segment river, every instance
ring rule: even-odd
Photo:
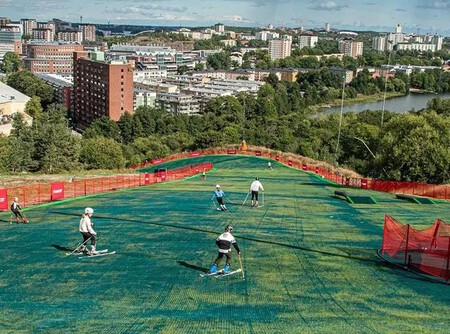
[[[406,96],[386,99],[385,110],[394,112],[399,113],[407,112],[413,109],[417,111],[426,107],[428,102],[434,98],[438,97],[442,99],[450,99],[450,93],[442,93],[437,95],[433,94],[410,94]],[[344,106],[343,108],[343,112],[360,112],[366,110],[382,110],[383,105],[383,101],[377,101],[375,102],[361,103],[352,105]],[[326,114],[337,113],[341,111],[341,107],[333,107],[329,108],[324,108],[319,114]]]

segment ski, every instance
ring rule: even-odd
[[[213,277],[216,278],[220,278],[222,277],[232,275],[240,272],[242,271],[240,268],[234,271],[229,272],[225,274],[223,272],[218,274]]]
[[[85,253],[77,251],[78,252],[74,252],[68,253],[67,251],[66,255],[68,256],[72,255],[76,255],[85,254]],[[99,253],[107,253],[108,251],[108,249],[106,249],[97,251]]]
[[[219,271],[212,273],[206,273],[200,274],[200,277],[204,277],[217,275],[223,272],[223,270],[219,270]]]
[[[105,256],[112,255],[116,253],[116,251],[112,251],[114,252],[109,252],[99,253],[94,255],[90,255],[88,254],[83,256],[77,257],[80,259],[87,258],[91,258]]]

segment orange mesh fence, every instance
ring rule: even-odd
[[[204,171],[210,171],[213,167],[213,163],[207,163],[185,166],[180,168],[152,174],[148,173],[142,174],[127,174],[96,178],[72,180],[71,182],[61,182],[50,184],[33,184],[24,186],[0,189],[1,205],[0,210],[9,210],[9,204],[12,203],[14,197],[18,197],[21,206],[35,205],[60,199],[71,198],[93,194],[128,188],[132,188],[154,183],[180,179],[200,173]]]
[[[288,154],[274,151],[270,149],[256,149],[249,147],[244,151],[240,150],[238,146],[231,148],[221,148],[207,149],[194,152],[188,152],[178,153],[165,158],[160,158],[133,166],[129,168],[140,168],[174,160],[205,155],[213,155],[236,154],[252,156],[259,156],[272,159],[291,167],[311,172],[322,176],[327,180],[350,187],[357,188],[361,188],[383,192],[408,194],[410,195],[430,197],[440,199],[450,199],[450,186],[444,185],[434,185],[417,182],[408,182],[386,181],[364,178],[348,178],[335,171],[330,168],[326,168],[309,163],[307,163],[308,159],[300,157],[293,157]]]
[[[408,267],[416,269],[433,276],[443,278],[447,283],[450,278],[450,225],[441,220],[436,220],[434,224],[430,228],[422,230],[417,230],[413,228],[408,224],[402,224],[386,214],[384,227],[382,247],[382,254],[386,255]]]

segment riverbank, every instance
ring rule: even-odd
[[[348,99],[344,99],[343,106],[349,106],[358,104],[362,104],[374,102],[383,101],[385,97],[383,92],[378,94],[370,95],[369,96],[365,95],[360,95],[355,98]],[[333,101],[326,104],[320,104],[308,107],[314,113],[316,112],[325,111],[329,108],[337,108],[341,106],[342,101],[341,99],[337,99]],[[386,95],[386,100],[394,98],[403,97],[407,95],[397,92],[387,92]]]

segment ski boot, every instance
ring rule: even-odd
[[[98,253],[96,250],[95,246],[91,246],[91,250],[89,254],[90,255],[97,255]]]
[[[224,268],[223,271],[224,274],[228,274],[230,269],[230,265],[227,263]]]
[[[213,263],[211,266],[210,271],[209,269],[208,274],[213,274],[217,272],[217,264]]]

